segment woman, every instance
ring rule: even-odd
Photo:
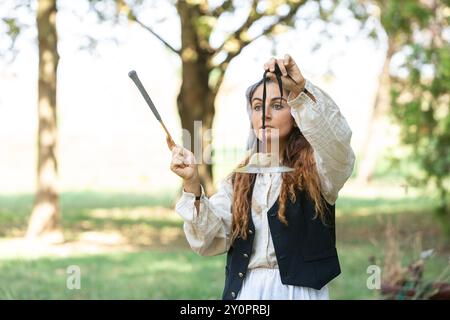
[[[176,205],[176,210],[184,220],[184,230],[191,248],[201,255],[208,256],[227,253],[223,299],[329,299],[327,283],[341,273],[335,243],[335,204],[339,191],[350,176],[354,167],[355,157],[350,144],[352,132],[333,100],[323,91],[304,78],[296,63],[288,54],[282,59],[271,58],[264,66],[267,84],[265,101],[263,95],[263,79],[247,89],[247,109],[251,123],[251,133],[248,147],[255,151],[256,139],[261,140],[262,107],[266,100],[265,124],[267,128],[267,149],[278,157],[283,165],[295,169],[291,172],[256,174],[232,172],[220,185],[218,192],[208,199],[199,181],[198,170],[191,152],[179,146],[173,149],[171,170],[183,178],[183,195]],[[276,64],[281,72],[281,87],[276,82]]]

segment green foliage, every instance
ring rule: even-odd
[[[441,18],[445,9],[443,3],[438,1],[439,5],[435,8],[419,7],[409,4],[402,6],[402,16],[398,19],[402,21],[395,25],[395,14],[391,18],[389,27],[400,28],[402,32],[406,33],[411,42],[403,46],[406,56],[405,63],[401,66],[407,73],[407,78],[394,78],[391,95],[392,99],[393,117],[401,125],[401,139],[403,143],[412,147],[410,157],[419,163],[424,174],[420,176],[415,175],[409,178],[410,182],[419,185],[425,186],[431,183],[437,188],[440,196],[440,203],[438,209],[444,226],[447,230],[450,223],[450,200],[449,196],[450,184],[450,112],[449,108],[450,100],[450,42],[443,35],[444,30],[449,27],[449,19]],[[412,37],[413,30],[416,36]],[[414,31],[411,26],[416,26]]]
[[[411,35],[412,31],[413,23],[418,23],[421,25],[427,24],[432,13],[419,1],[415,0],[404,0],[398,1],[376,1],[380,3],[382,12],[381,19],[381,23],[388,34],[396,34]]]
[[[2,4],[2,9],[3,11],[0,15],[0,57],[10,62],[13,62],[19,52],[16,48],[16,42],[21,34],[30,27],[29,23],[24,19],[18,18],[24,13],[28,13],[32,11],[30,0],[21,0],[23,1],[18,1]]]

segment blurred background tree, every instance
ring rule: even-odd
[[[369,183],[373,177],[382,152],[386,145],[386,141],[384,141],[380,134],[386,130],[387,123],[390,118],[391,109],[391,100],[390,93],[392,86],[392,79],[393,75],[391,63],[394,56],[402,51],[405,46],[411,43],[415,26],[423,28],[426,23],[421,17],[426,17],[427,13],[426,9],[420,1],[415,0],[397,1],[398,0],[388,1],[368,0],[360,2],[360,6],[364,6],[369,14],[379,22],[380,29],[372,28],[371,33],[372,37],[377,41],[381,41],[386,43],[386,52],[385,57],[378,81],[378,86],[372,108],[371,118],[367,129],[365,133],[366,136],[359,155],[360,160],[358,165],[357,182],[362,185]]]
[[[401,143],[412,148],[409,160],[417,165],[421,173],[416,172],[406,178],[409,185],[425,187],[433,183],[439,192],[440,203],[436,211],[446,234],[450,236],[449,188],[450,160],[449,104],[450,99],[449,38],[443,35],[448,31],[450,16],[448,0],[393,0],[387,1],[366,0],[352,2],[353,12],[362,12],[363,20],[367,20],[366,14],[377,19],[382,29],[373,28],[369,35],[377,41],[384,38],[387,46],[383,66],[380,73],[370,121],[359,157],[356,180],[358,184],[367,185],[372,179],[381,155],[387,144],[380,136],[387,128],[389,120],[393,120],[401,129]],[[399,66],[400,72],[393,72],[391,62],[396,54],[403,55],[404,62]],[[391,156],[392,163],[395,167],[402,160],[395,156]]]
[[[450,1],[431,0],[422,1],[418,4],[393,1],[392,13],[388,20],[393,24],[401,22],[401,26],[406,26],[408,41],[401,48],[406,57],[402,65],[407,77],[394,77],[392,91],[393,115],[396,119],[401,129],[401,141],[410,148],[409,160],[418,162],[419,171],[407,178],[411,185],[425,187],[434,186],[439,195],[439,204],[436,211],[447,236],[450,237],[450,200],[449,195],[450,183],[450,45],[448,36],[450,17]],[[448,33],[446,38],[443,33]]]
[[[58,48],[58,39],[56,23],[57,15],[56,0],[39,0],[36,15],[36,23],[38,32],[39,62],[38,97],[38,125],[37,142],[38,146],[37,169],[37,188],[35,200],[31,215],[27,232],[27,237],[36,237],[44,234],[56,236],[52,241],[62,241],[62,234],[60,227],[60,211],[57,174],[58,170],[58,162],[56,154],[58,137],[57,122],[57,71],[59,59]]]
[[[38,54],[39,58],[38,95],[37,107],[38,111],[37,152],[36,191],[35,199],[28,225],[27,238],[34,238],[45,235],[49,240],[58,242],[62,240],[62,233],[60,227],[60,209],[58,189],[58,168],[57,145],[58,138],[57,119],[57,72],[59,59],[58,48],[58,39],[56,23],[57,15],[57,0],[38,0],[35,15],[35,19],[38,38]],[[32,26],[25,24],[16,16],[2,17],[3,22],[7,27],[7,33],[11,40],[10,46],[2,52],[2,56],[9,56],[10,61],[13,61],[18,52],[15,48],[14,44],[21,31]],[[17,2],[16,8],[25,7],[32,11],[31,1],[26,0]]]

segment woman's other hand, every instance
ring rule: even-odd
[[[291,92],[296,96],[303,91],[306,81],[301,72],[299,68],[293,59],[289,54],[286,54],[284,59],[277,59],[273,57],[268,61],[264,65],[264,70],[268,70],[267,77],[276,82],[275,69],[275,64],[279,64],[278,65],[282,73],[281,77],[283,88]]]

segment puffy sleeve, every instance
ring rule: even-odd
[[[230,244],[231,228],[232,214],[231,216],[232,193],[232,185],[230,180],[226,179],[221,182],[217,192],[209,198],[205,196],[203,187],[201,187],[202,191],[198,213],[195,204],[195,194],[182,191],[182,196],[176,204],[175,209],[179,215],[183,218],[184,222],[183,228],[188,242],[193,251],[201,255],[208,256],[216,255],[224,253],[228,251]]]
[[[350,143],[352,132],[346,120],[333,100],[321,89],[313,85],[310,81],[306,80],[306,90],[315,98],[315,102],[307,93],[303,92],[293,99],[289,95],[288,102],[291,108],[291,113],[302,133],[314,150],[314,155],[321,185],[322,193],[326,201],[331,205],[335,204],[338,197],[338,193],[352,173],[355,162],[355,155],[351,147]]]

